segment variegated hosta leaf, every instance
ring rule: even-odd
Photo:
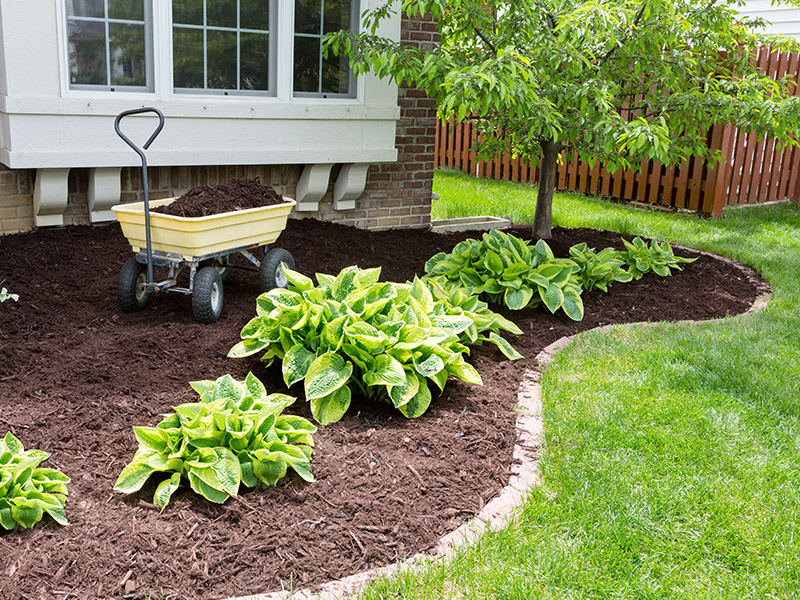
[[[69,477],[54,469],[38,468],[38,465],[49,457],[48,453],[37,449],[25,450],[21,442],[9,431],[0,442],[0,527],[7,530],[16,528],[25,529],[31,528],[47,514],[58,523],[64,525],[68,524],[64,510],[67,492],[67,485],[70,481]]]
[[[296,462],[294,469],[303,479],[310,480],[310,460],[313,448],[314,425],[299,416],[280,416],[281,412],[296,399],[282,394],[268,394],[262,383],[251,372],[244,381],[237,381],[228,374],[213,382],[194,382],[193,388],[201,395],[201,402],[180,405],[156,427],[136,427],[135,433],[140,445],[132,461],[122,470],[114,489],[124,493],[138,492],[153,473],[168,474],[157,486],[153,499],[156,505],[165,507],[183,480],[187,479],[191,489],[213,502],[220,503],[237,494],[241,483],[252,488],[259,478],[253,456],[261,450],[270,451],[275,443],[281,444],[281,452],[275,456],[287,463]],[[277,480],[271,476],[262,480],[274,484]],[[277,420],[281,418],[281,427],[276,429]]]

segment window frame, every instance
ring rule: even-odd
[[[261,97],[276,97],[278,84],[278,66],[279,12],[278,0],[269,0],[269,28],[267,32],[269,39],[268,90],[250,90],[215,88],[208,88],[207,31],[214,31],[237,32],[237,85],[240,85],[240,72],[241,67],[239,37],[239,33],[265,33],[261,30],[253,30],[241,27],[240,10],[241,0],[237,0],[237,28],[202,25],[180,24],[176,27],[187,29],[202,30],[204,39],[204,80],[206,88],[185,88],[175,86],[174,53],[174,33],[176,26],[173,15],[172,6],[172,0],[169,0],[169,23],[165,28],[169,30],[170,45],[169,64],[164,66],[169,69],[170,90],[174,97],[196,96],[219,97],[236,97],[240,96]],[[204,21],[206,21],[207,0],[203,0]]]
[[[62,25],[64,29],[64,54],[62,65],[65,71],[66,82],[69,90],[82,91],[145,93],[153,93],[155,88],[154,15],[153,0],[143,0],[144,14],[143,18],[145,41],[145,86],[137,86],[115,85],[111,83],[111,74],[112,68],[110,54],[110,46],[109,25],[113,23],[122,24],[132,24],[141,25],[140,21],[125,19],[115,19],[107,16],[101,17],[78,17],[69,15],[66,0],[60,3],[63,12]],[[106,84],[72,84],[71,77],[69,42],[69,19],[80,21],[104,24],[105,51],[106,65]],[[108,0],[103,0],[104,8],[104,14],[108,16]]]
[[[61,96],[87,100],[109,100],[117,96],[140,102],[186,102],[185,106],[192,114],[195,109],[188,109],[198,100],[204,99],[211,102],[220,101],[219,109],[223,114],[229,112],[223,106],[235,107],[237,98],[242,102],[251,102],[257,98],[268,104],[275,102],[288,106],[334,105],[353,106],[364,104],[368,78],[354,76],[351,69],[348,94],[302,92],[294,93],[294,42],[295,4],[277,0],[270,0],[275,19],[270,25],[270,44],[275,46],[271,59],[270,85],[273,93],[244,90],[233,93],[220,90],[193,88],[174,89],[173,64],[174,49],[173,42],[172,1],[145,0],[147,33],[146,55],[148,87],[116,86],[81,84],[72,85],[70,81],[69,47],[66,0],[55,0],[60,57],[56,69],[60,74]],[[365,0],[353,0],[352,11],[356,16],[355,25],[360,28],[360,14],[372,3]]]
[[[327,34],[321,32],[320,34],[311,34],[297,33],[295,20],[296,10],[296,1],[292,8],[291,49],[291,75],[290,94],[292,98],[326,100],[324,99],[356,100],[359,96],[359,90],[358,81],[353,72],[348,65],[348,93],[325,92],[321,91],[322,85],[322,68],[323,64],[321,39]],[[319,71],[318,76],[318,92],[300,92],[295,90],[294,74],[295,70],[295,42],[297,37],[320,39],[320,50],[318,60]],[[360,0],[350,0],[351,23],[355,24],[355,32],[359,30],[360,26],[361,4]],[[322,3],[323,9],[320,15],[320,31],[324,24],[324,0],[318,0]]]

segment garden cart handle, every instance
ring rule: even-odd
[[[144,192],[145,223],[146,239],[147,271],[147,283],[149,287],[154,284],[150,224],[149,197],[149,191],[147,167],[147,162],[144,150],[148,149],[163,128],[165,120],[163,113],[159,109],[152,107],[141,107],[143,108],[132,109],[124,111],[117,115],[114,124],[115,132],[140,156],[142,163],[142,172]],[[120,128],[120,123],[123,118],[130,115],[143,114],[141,113],[153,112],[159,117],[159,124],[141,149],[135,143],[122,132]]]

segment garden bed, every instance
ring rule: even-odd
[[[230,373],[241,380],[250,369],[273,391],[285,391],[278,368],[263,369],[256,358],[235,360],[225,357],[243,325],[254,315],[257,284],[254,274],[238,270],[225,286],[225,307],[219,321],[210,327],[193,322],[189,298],[162,293],[141,313],[123,315],[116,305],[115,283],[120,265],[132,254],[117,225],[100,228],[75,227],[0,238],[0,280],[21,299],[0,306],[0,434],[10,429],[26,446],[53,453],[46,466],[58,468],[73,478],[66,513],[72,525],[62,528],[52,523],[24,532],[0,533],[0,598],[117,598],[122,597],[221,598],[317,584],[433,548],[441,535],[454,529],[488,502],[506,484],[514,437],[516,388],[523,369],[542,348],[560,337],[600,325],[649,320],[706,319],[744,312],[762,290],[736,267],[705,255],[668,279],[652,275],[630,283],[613,285],[610,293],[584,293],[585,319],[580,323],[543,311],[503,312],[525,332],[511,343],[529,359],[509,363],[493,346],[474,349],[471,360],[483,378],[483,387],[452,381],[423,417],[409,422],[393,410],[355,399],[344,420],[319,429],[312,469],[318,481],[309,485],[294,476],[267,490],[248,490],[224,505],[213,505],[182,488],[162,514],[151,505],[153,486],[127,498],[110,490],[136,448],[132,425],[155,425],[171,406],[196,399],[187,382]],[[383,280],[403,281],[421,273],[425,260],[475,233],[441,235],[420,231],[369,232],[310,220],[291,220],[276,244],[293,252],[299,271],[336,273],[346,265],[383,266]],[[617,233],[556,229],[550,244],[557,256],[567,256],[570,245],[583,241],[598,248],[620,246]],[[290,410],[309,417],[300,384],[287,392],[300,398]],[[516,228],[515,234],[528,238],[530,229]]]

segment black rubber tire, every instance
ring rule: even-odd
[[[230,256],[224,256],[226,257],[212,259],[201,262],[199,266],[201,268],[208,266],[214,267],[220,273],[223,283],[227,282],[230,278],[233,271],[233,267],[230,261],[232,257]]]
[[[266,252],[259,269],[259,283],[261,290],[265,292],[278,287],[287,287],[288,283],[281,271],[281,263],[284,263],[291,270],[295,270],[295,262],[291,254],[287,250],[280,248],[273,248]]]
[[[123,266],[119,273],[117,285],[117,294],[118,304],[122,311],[128,313],[136,312],[145,308],[149,302],[150,298],[150,294],[143,288],[147,282],[146,265],[137,262],[136,258],[131,257]]]
[[[192,292],[192,306],[194,319],[199,323],[210,324],[217,321],[222,311],[224,297],[222,279],[219,271],[215,267],[207,266],[196,271]]]

